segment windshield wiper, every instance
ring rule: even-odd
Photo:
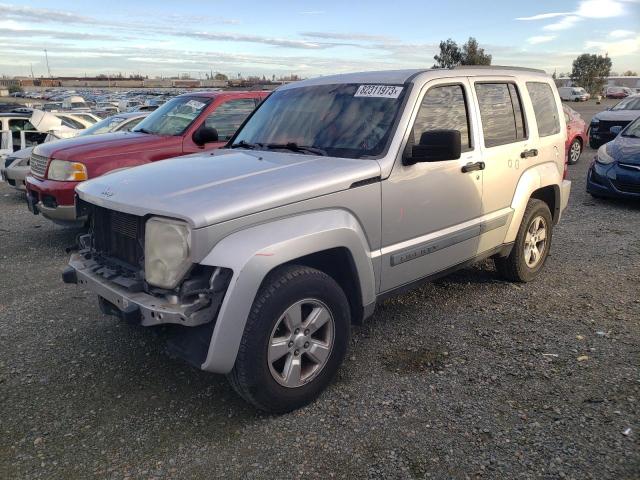
[[[296,152],[312,154],[324,156],[328,156],[328,153],[324,150],[316,147],[310,146],[301,146],[294,142],[289,142],[285,144],[275,144],[277,143],[266,144],[265,147],[269,149],[285,149],[290,150]]]
[[[230,148],[239,148],[254,149],[258,146],[260,146],[260,144],[255,144],[249,143],[243,140],[239,142],[231,145],[230,144]]]

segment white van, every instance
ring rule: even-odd
[[[589,99],[590,95],[586,92],[584,88],[580,87],[559,87],[558,90],[561,100],[566,101],[573,101],[577,102],[582,101],[586,101]]]

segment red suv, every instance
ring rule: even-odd
[[[100,176],[113,171],[136,166],[155,161],[217,148],[224,146],[244,120],[269,93],[263,91],[249,92],[197,92],[177,96],[149,115],[131,132],[82,137],[41,144],[33,150],[30,161],[31,173],[26,180],[28,210],[61,224],[76,225],[83,223],[85,219],[77,216],[74,202],[76,185],[82,181]]]

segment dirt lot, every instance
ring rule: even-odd
[[[28,213],[22,196],[0,186],[0,478],[334,478],[512,478],[640,479],[640,204],[592,199],[584,190],[585,174],[594,152],[588,149],[569,173],[574,183],[568,211],[555,231],[553,248],[543,276],[533,284],[515,285],[498,280],[490,262],[470,268],[381,305],[368,325],[355,329],[349,357],[332,387],[315,404],[287,416],[266,416],[255,411],[237,398],[223,377],[203,373],[165,355],[162,342],[147,331],[98,314],[96,297],[78,288],[61,284],[60,275],[76,232],[62,229]],[[602,107],[590,104],[571,104],[588,119]]]

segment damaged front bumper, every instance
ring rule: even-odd
[[[132,323],[148,326],[171,324],[194,327],[214,321],[225,294],[230,276],[224,269],[215,269],[210,277],[206,279],[207,288],[193,289],[182,295],[178,292],[167,292],[163,294],[149,293],[140,288],[142,282],[133,280],[128,276],[121,275],[117,268],[113,268],[100,262],[89,252],[72,253],[68,266],[63,273],[62,278],[65,283],[77,284],[99,295],[101,309],[104,313],[118,316]]]

